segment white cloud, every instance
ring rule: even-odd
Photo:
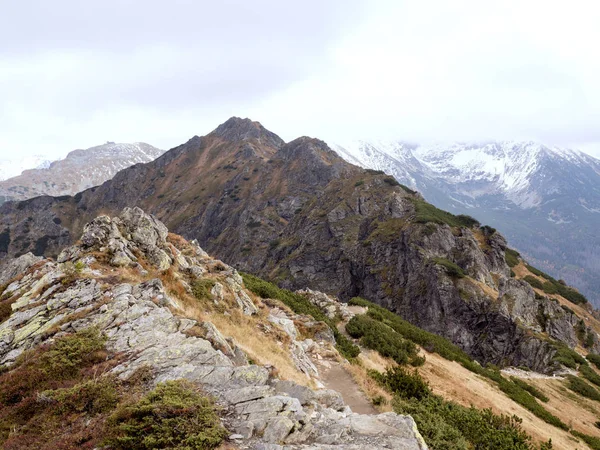
[[[476,1],[308,1],[291,9],[288,3],[263,0],[251,4],[242,1],[210,2],[174,1],[81,2],[58,0],[49,7],[47,2],[10,2],[12,20],[0,32],[0,154],[59,153],[108,141],[143,141],[168,149],[196,134],[205,134],[231,115],[250,116],[288,140],[306,134],[332,141],[354,138],[396,138],[415,141],[495,139],[534,139],[550,144],[574,146],[600,156],[600,86],[600,60],[595,57],[600,39],[600,7],[591,1],[554,2],[530,0],[498,2]]]

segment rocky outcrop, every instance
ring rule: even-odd
[[[21,256],[10,261],[4,268],[0,273],[0,286],[4,285],[10,280],[24,273],[28,268],[37,263],[43,260],[43,257],[36,256],[29,252]]]
[[[184,316],[180,298],[169,294],[160,279],[113,283],[114,272],[124,268],[141,271],[142,262],[147,267],[146,278],[151,271],[162,271],[167,267],[176,272],[194,267],[206,274],[218,266],[223,279],[222,289],[236,298],[245,298],[239,305],[235,299],[231,304],[248,314],[249,301],[257,311],[236,270],[210,258],[200,249],[192,245],[185,249],[185,255],[174,246],[167,247],[165,225],[138,209],[127,209],[117,218],[99,217],[86,226],[80,243],[63,251],[58,262],[47,260],[38,263],[9,284],[4,293],[10,297],[13,312],[0,326],[0,363],[10,365],[23,352],[65,334],[96,327],[107,337],[106,349],[123,356],[111,372],[125,380],[142,367],[151,367],[155,383],[178,379],[186,379],[198,384],[217,398],[224,411],[224,423],[231,432],[230,439],[242,448],[269,449],[309,449],[314,448],[351,449],[384,448],[420,450],[427,449],[411,417],[390,413],[368,416],[353,413],[343,402],[338,393],[324,389],[316,390],[274,377],[269,368],[249,363],[235,341],[225,336],[211,322],[198,322]],[[273,310],[272,323],[286,331],[292,340],[291,349],[299,348],[301,361],[311,363],[305,350],[315,342],[296,341],[298,334],[293,321],[308,320],[300,316],[287,316],[282,310]],[[29,258],[22,258],[22,267],[32,264]],[[190,333],[199,328],[200,333]]]

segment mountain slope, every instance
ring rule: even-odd
[[[84,150],[76,150],[69,153],[64,159],[45,164],[41,167],[24,171],[0,182],[0,202],[14,200],[22,200],[42,195],[60,196],[65,195],[73,195],[88,188],[98,185],[111,178],[119,171],[135,164],[150,162],[165,152],[144,143],[123,144],[107,143]]]
[[[86,226],[78,244],[65,249],[55,261],[25,255],[13,264],[20,267],[18,275],[6,281],[1,273],[0,302],[0,362],[0,445],[6,450],[108,448],[115,450],[154,448],[209,450],[219,447],[228,437],[227,448],[280,448],[281,443],[291,450],[322,448],[345,450],[373,448],[392,448],[400,450],[428,450],[411,417],[392,413],[363,415],[350,411],[340,393],[326,388],[310,388],[322,384],[313,360],[341,366],[330,328],[310,316],[295,314],[278,300],[263,301],[246,288],[240,275],[231,267],[208,256],[197,244],[170,233],[162,223],[137,208],[125,210],[117,217],[100,216]]]
[[[561,278],[581,289],[596,305],[600,304],[600,279],[598,275],[600,239],[594,229],[600,213],[600,161],[578,151],[548,147],[530,142],[495,142],[484,144],[459,144],[428,146],[419,146],[400,142],[388,143],[362,141],[343,146],[333,146],[340,155],[350,162],[389,173],[401,182],[423,193],[426,199],[443,208],[453,212],[470,214],[501,230],[513,245],[525,254],[531,261],[557,278]]]
[[[398,184],[392,177],[348,164],[320,140],[305,137],[286,143],[258,123],[245,119],[232,118],[205,137],[195,137],[149,164],[140,164],[119,172],[112,180],[71,197],[55,198],[43,197],[0,206],[0,255],[13,256],[30,251],[51,256],[80,236],[84,224],[99,213],[119,211],[128,206],[139,206],[151,212],[184,237],[197,239],[212,253],[243,270],[271,279],[286,287],[316,289],[340,296],[344,301],[359,295],[398,313],[411,322],[452,340],[480,362],[520,366],[548,372],[560,369],[556,339],[572,348],[581,345],[598,352],[600,343],[596,332],[583,324],[584,334],[577,333],[578,317],[543,295],[536,296],[529,283],[513,278],[505,257],[506,243],[503,237],[489,228],[480,228],[474,219],[449,215],[424,202],[420,195]]]
[[[357,297],[348,306],[325,294],[311,290],[287,291],[249,274],[243,274],[207,254],[195,243],[169,232],[161,222],[137,208],[126,208],[117,217],[99,216],[86,225],[78,243],[61,251],[56,261],[27,254],[11,262],[0,275],[0,445],[7,450],[105,448],[116,450],[155,447],[207,449],[217,448],[268,448],[352,450],[387,448],[406,450],[483,448],[537,450],[595,449],[594,401],[570,390],[570,377],[553,377],[512,369],[502,374],[493,368],[483,368],[444,339],[410,326],[393,313]],[[340,354],[351,348],[355,364],[349,364]],[[592,370],[584,360],[578,364],[582,374]],[[365,339],[374,330],[380,339]]]
[[[0,159],[0,181],[19,176],[24,170],[26,170],[47,168],[51,162],[41,155],[36,155],[16,160]]]

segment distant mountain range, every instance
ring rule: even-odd
[[[42,155],[34,155],[19,159],[0,159],[0,181],[2,181],[20,175],[24,170],[33,169],[41,169],[49,167],[51,161]]]
[[[364,167],[383,171],[393,176],[400,182],[421,192],[428,201],[441,208],[457,213],[469,214],[501,231],[513,246],[526,255],[528,259],[557,278],[561,278],[580,289],[596,306],[600,306],[600,236],[597,231],[600,215],[600,161],[579,151],[546,146],[531,142],[496,142],[423,146],[401,142],[358,141],[347,145],[334,145],[334,149],[348,161]]]
[[[40,156],[35,156],[19,161],[3,161],[0,170],[0,178],[5,177],[0,183],[0,203],[12,200],[23,200],[42,195],[60,196],[65,195],[72,195],[91,187],[99,185],[111,178],[119,171],[138,163],[150,162],[165,152],[145,143],[124,144],[110,142],[86,150],[76,150],[71,152],[63,159],[51,162]]]

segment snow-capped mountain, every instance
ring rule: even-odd
[[[47,159],[42,155],[35,155],[15,160],[0,159],[0,181],[20,175],[24,170],[31,169],[41,169],[49,167],[51,161]]]
[[[388,173],[404,184],[421,192],[425,198],[439,207],[458,213],[466,213],[501,230],[512,244],[549,273],[578,287],[600,306],[600,255],[600,236],[595,229],[600,221],[600,161],[580,151],[546,146],[532,142],[499,142],[417,145],[401,142],[359,141],[344,145],[333,145],[334,149],[349,162]]]
[[[56,161],[38,164],[36,168],[25,170],[19,175],[0,181],[0,202],[12,200],[23,200],[37,196],[44,195],[58,196],[63,195],[72,195],[93,186],[98,185],[111,178],[119,171],[135,164],[150,162],[165,152],[145,143],[136,143],[128,144],[108,142],[106,144],[83,150],[75,150],[71,152],[63,159]]]

